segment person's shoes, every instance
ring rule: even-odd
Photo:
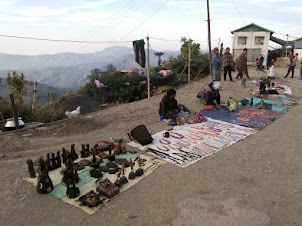
[[[287,76],[282,77],[285,78],[287,78]]]
[[[238,78],[234,79],[237,80],[238,80]]]

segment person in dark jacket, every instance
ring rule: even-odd
[[[159,111],[159,115],[162,116],[163,116],[164,119],[171,119],[176,120],[177,116],[178,116],[179,110],[177,102],[176,98],[175,100],[176,95],[176,91],[173,89],[171,89],[167,91],[167,93],[162,99],[160,103]]]

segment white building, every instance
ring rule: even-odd
[[[257,57],[259,60],[262,55],[264,57],[264,61],[263,65],[266,66],[268,53],[269,43],[271,36],[274,32],[253,23],[235,30],[230,32],[233,34],[233,42],[232,46],[234,59],[235,59],[242,53],[244,48],[248,48],[247,54],[248,58],[247,59],[249,65],[254,65]]]

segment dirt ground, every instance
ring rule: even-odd
[[[106,139],[112,136],[120,136],[124,138],[124,143],[129,141],[126,133],[138,125],[145,124],[152,134],[167,128],[167,124],[158,121],[158,104],[162,95],[151,97],[152,104],[148,104],[146,100],[116,106],[76,118],[33,129],[0,135],[1,151],[5,157],[0,158],[0,198],[1,202],[0,213],[0,225],[140,225],[302,225],[302,156],[301,152],[302,116],[302,101],[281,118],[265,129],[227,148],[184,169],[169,163],[164,164],[142,181],[121,194],[118,198],[111,201],[108,206],[102,208],[95,214],[90,216],[80,209],[64,203],[48,195],[40,195],[36,193],[35,188],[21,179],[28,175],[26,161],[30,158],[35,160],[41,155],[60,150],[75,142],[78,151],[82,143],[94,144],[101,139]],[[202,85],[210,81],[210,77],[177,89],[177,101],[187,106],[192,112],[200,109],[196,99],[197,92]],[[223,102],[229,97],[240,98],[247,97],[250,89],[256,89],[255,84],[247,83],[247,89],[240,88],[238,82],[222,81],[223,90],[221,92]],[[302,95],[302,81],[298,80],[299,71],[296,69],[296,78],[289,79],[294,95]],[[264,74],[255,74],[255,68],[250,68],[250,76],[254,79]],[[276,69],[278,77],[284,76],[286,68]]]

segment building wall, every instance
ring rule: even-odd
[[[261,50],[261,54],[264,58],[264,64],[262,65],[266,66],[267,57],[268,53],[270,34],[270,32],[242,32],[238,31],[240,32],[234,32],[233,37],[233,49],[233,53],[237,53],[238,51],[239,50],[243,50],[245,48],[252,50],[253,50],[251,55],[247,54],[250,55],[249,59],[248,63],[250,64],[254,64],[254,62],[252,62],[252,58],[253,59],[259,58],[258,54],[256,55],[254,57],[254,53],[259,53],[259,48]],[[255,42],[255,37],[258,37],[256,36],[260,36],[264,37],[264,41],[263,45],[256,45]],[[238,37],[247,37],[246,44],[242,45],[238,43]],[[237,57],[237,55],[234,55],[235,60]]]
[[[294,54],[298,53],[298,58],[301,62],[302,54],[302,49],[294,49]]]

